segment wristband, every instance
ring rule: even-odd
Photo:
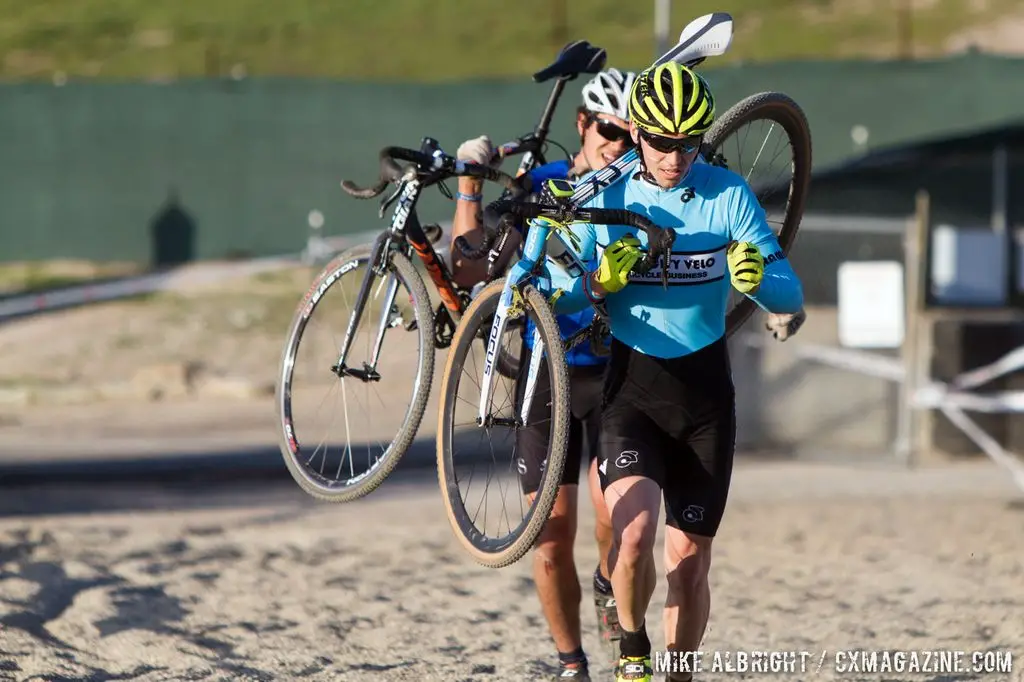
[[[468,194],[462,193],[461,191],[458,191],[455,197],[459,200],[463,200],[471,202],[480,202],[482,199],[482,193]]]

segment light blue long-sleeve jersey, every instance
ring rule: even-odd
[[[749,297],[763,310],[773,313],[796,313],[803,305],[802,287],[765,219],[765,212],[742,177],[724,168],[699,163],[692,166],[685,179],[674,188],[665,190],[635,175],[608,188],[586,205],[595,208],[624,208],[644,215],[661,228],[674,228],[677,233],[670,262],[667,290],[662,286],[660,264],[645,275],[631,275],[628,284],[619,292],[609,293],[605,299],[611,333],[617,340],[645,354],[663,358],[686,356],[724,337],[728,297],[731,285],[726,256],[727,246],[734,241],[749,241],[758,247],[765,261],[764,276],[757,293]],[[619,225],[574,224],[571,228],[579,238],[579,255],[584,262],[599,258],[605,246],[628,234],[635,234],[646,252],[646,234],[633,228]],[[549,262],[553,285],[566,291],[555,303],[555,313],[572,312],[590,305],[583,288],[584,277],[571,278],[566,271]]]

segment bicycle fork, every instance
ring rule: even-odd
[[[398,282],[396,274],[392,272],[387,274],[387,288],[380,316],[379,325],[372,355],[369,362],[364,362],[361,369],[350,368],[346,364],[346,359],[378,273],[378,267],[383,271],[387,255],[389,235],[383,232],[375,241],[372,249],[368,267],[364,275],[342,344],[337,363],[332,369],[339,377],[352,376],[364,381],[380,381],[380,376],[376,369],[382,347],[385,332],[390,326],[391,311],[397,296]]]
[[[534,328],[530,363],[527,371],[524,394],[518,417],[511,420],[496,418],[490,414],[489,408],[494,370],[499,351],[500,340],[514,311],[524,314],[523,305],[518,286],[532,270],[532,262],[524,255],[510,270],[495,313],[487,343],[477,424],[486,427],[493,425],[518,426],[527,426],[530,407],[535,391],[537,377],[545,348],[538,326]]]

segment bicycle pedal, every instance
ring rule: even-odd
[[[413,331],[418,329],[418,322],[414,319],[408,323],[403,326],[406,331]]]

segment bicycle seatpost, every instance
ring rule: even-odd
[[[559,77],[555,81],[544,109],[535,129],[535,134],[542,144],[546,141],[546,138],[549,131],[551,121],[558,102],[568,80],[566,77]]]

